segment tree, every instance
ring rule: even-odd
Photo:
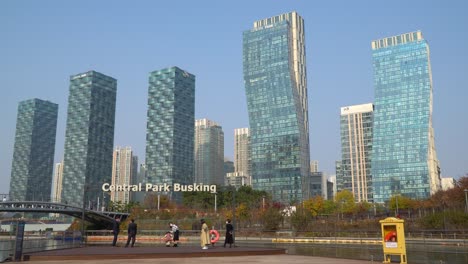
[[[305,201],[304,202],[304,207],[313,217],[317,217],[319,214],[323,212],[324,206],[324,200],[322,196],[318,195],[316,196],[311,198]]]
[[[358,215],[363,216],[368,214],[370,209],[372,208],[372,204],[366,201],[361,201],[360,203],[356,204],[356,211]]]
[[[144,202],[144,207],[150,209],[157,209],[158,207],[158,198],[159,200],[159,207],[160,209],[169,208],[175,208],[175,204],[169,200],[171,199],[166,195],[160,195],[151,193],[146,195]]]
[[[335,201],[331,200],[326,200],[324,201],[323,210],[323,214],[327,214],[329,215],[334,213],[337,209],[337,205]]]
[[[239,222],[239,227],[241,222],[249,219],[251,214],[251,213],[248,207],[243,203],[241,203],[236,209],[236,216]]]
[[[338,211],[343,214],[352,214],[355,212],[356,206],[353,194],[348,190],[342,190],[336,194],[335,199],[337,206]]]
[[[304,231],[308,230],[309,223],[311,222],[312,218],[312,216],[310,212],[306,209],[301,207],[296,210],[296,211],[292,213],[291,218],[291,223],[293,227],[296,231]]]
[[[109,211],[116,212],[126,212],[126,208],[124,203],[120,201],[110,201],[109,204]]]
[[[264,231],[275,231],[279,229],[279,227],[283,220],[283,217],[279,209],[278,209],[274,207],[271,207],[264,211],[264,212],[262,216],[262,219]]]
[[[391,210],[402,209],[406,209],[411,208],[412,202],[413,201],[409,198],[401,195],[394,195],[390,198],[389,203],[389,207]]]

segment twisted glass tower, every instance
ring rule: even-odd
[[[173,183],[188,184],[193,184],[194,176],[194,152],[195,120],[194,116],[195,110],[195,76],[177,67],[173,67],[151,72],[149,78],[148,101],[146,144],[146,172],[149,183],[155,184],[165,184],[172,185]]]
[[[101,189],[102,183],[111,183],[115,116],[117,80],[95,71],[88,72],[71,76],[69,92],[63,169],[62,203],[66,203],[77,206],[83,205],[96,208],[98,203],[98,199],[103,197]]]
[[[304,182],[309,178],[309,140],[305,50],[304,27],[304,21],[295,11],[254,22],[253,29],[245,31],[243,35],[243,69],[251,135],[251,148],[252,180],[254,188],[270,192],[274,200],[286,202],[299,201],[308,197]]]
[[[425,199],[440,189],[440,171],[435,149],[434,134],[432,124],[433,86],[428,44],[419,31],[372,41],[372,54],[374,70],[375,99],[372,156],[371,168],[374,188],[374,201],[382,203],[390,199],[394,195],[401,195],[416,199]]]
[[[54,103],[37,99],[31,99],[19,103],[18,109],[13,157],[10,186],[10,199],[13,201],[49,201],[51,194],[52,178],[58,111],[58,105]]]

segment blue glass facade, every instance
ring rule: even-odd
[[[426,199],[440,188],[440,171],[436,156],[432,123],[432,79],[428,43],[422,38],[422,32],[419,31],[377,40],[372,42],[372,54],[374,70],[375,102],[372,159],[372,171],[374,187],[374,202],[385,202],[393,195],[402,195],[416,199]]]
[[[91,71],[75,75],[70,77],[70,81],[64,155],[63,174],[62,202],[81,207],[85,199],[85,205],[96,208],[99,196],[102,200],[103,195],[101,189],[102,183],[111,183],[115,117],[117,80],[95,71]]]
[[[173,183],[188,184],[194,184],[194,134],[195,121],[194,117],[195,107],[195,76],[187,72],[176,67],[172,67],[150,73],[149,79],[148,100],[146,147],[146,160],[147,178],[150,183],[155,184],[167,184],[172,185]]]
[[[15,201],[49,201],[51,195],[52,177],[54,157],[56,134],[58,110],[58,105],[50,102],[37,99],[31,99],[19,103],[18,109],[13,157],[10,186],[10,200]]]
[[[309,155],[307,94],[305,72],[305,60],[304,27],[302,18],[297,13],[293,12],[254,22],[254,29],[243,32],[243,68],[249,118],[251,138],[251,164],[253,188],[270,192],[274,200],[286,202],[299,201],[308,196],[308,190],[303,182],[309,177]]]

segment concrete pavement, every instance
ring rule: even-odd
[[[131,264],[139,263],[138,264],[150,263],[179,264],[200,264],[198,263],[209,264],[245,263],[254,264],[311,264],[315,263],[320,264],[363,264],[382,263],[377,261],[369,261],[353,260],[330,258],[313,257],[309,256],[289,255],[265,255],[261,256],[248,256],[226,257],[204,257],[182,258],[168,258],[146,259],[119,259],[97,260],[71,260],[49,261],[33,261],[34,264],[53,264],[57,263],[64,264]]]

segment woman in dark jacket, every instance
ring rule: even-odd
[[[227,219],[226,222],[226,232],[224,246],[225,248],[227,243],[228,244],[231,249],[233,242],[233,231],[234,229],[230,219]]]

